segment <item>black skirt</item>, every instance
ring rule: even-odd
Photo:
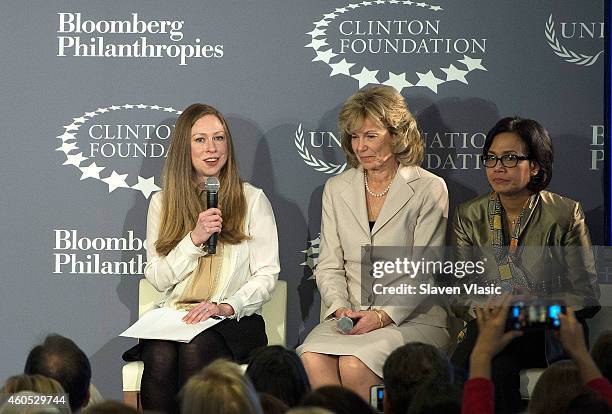
[[[261,315],[254,314],[242,317],[239,321],[235,319],[226,319],[213,326],[207,330],[215,331],[221,335],[230,351],[232,352],[233,360],[238,363],[244,363],[248,362],[250,354],[256,349],[267,345],[268,341],[265,329],[265,323]],[[137,361],[141,360],[141,354],[143,346],[143,339],[138,344],[123,353],[122,359],[127,362]]]

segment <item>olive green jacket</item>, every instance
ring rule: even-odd
[[[549,298],[561,299],[568,305],[578,309],[588,306],[598,307],[599,291],[594,258],[589,233],[580,203],[547,191],[541,191],[530,200],[529,214],[521,220],[519,235],[518,251],[520,258],[517,264],[535,289],[532,293],[538,296],[541,294],[539,287],[547,285],[548,289],[544,294]],[[490,194],[485,194],[461,205],[456,209],[453,221],[453,245],[458,247],[458,256],[472,254],[471,258],[462,259],[486,259],[485,280],[490,283],[501,282],[501,277],[495,258],[492,242],[493,233],[489,226],[488,207]],[[479,246],[483,249],[461,249],[462,246]]]

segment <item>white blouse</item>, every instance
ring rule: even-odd
[[[217,287],[210,301],[230,304],[235,312],[234,317],[238,319],[255,313],[260,314],[262,305],[270,300],[280,271],[277,230],[273,211],[269,201],[262,190],[244,182],[243,188],[247,203],[247,216],[245,222],[246,234],[252,238],[235,245],[225,244],[222,264]],[[159,192],[153,196],[149,206],[147,221],[147,238],[146,242],[147,262],[144,272],[146,279],[159,291],[166,294],[158,306],[174,306],[181,296],[198,264],[198,259],[207,253],[192,243],[189,233],[165,256],[160,256],[155,249],[160,224],[163,192]]]

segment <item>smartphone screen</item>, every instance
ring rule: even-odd
[[[560,326],[559,314],[563,312],[562,306],[558,304],[553,304],[555,305],[550,305],[548,308],[548,312],[549,320],[551,325],[554,329],[558,329]]]
[[[559,314],[565,312],[565,307],[558,303],[551,303],[547,304],[539,302],[524,302],[521,301],[513,303],[510,307],[507,322],[507,330],[528,330],[541,329],[545,327],[549,327],[557,330],[560,326]]]
[[[384,387],[384,385],[375,385],[370,388],[370,403],[373,408],[379,412],[383,412]]]

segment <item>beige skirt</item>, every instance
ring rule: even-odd
[[[297,348],[296,352],[300,355],[305,352],[311,352],[332,355],[344,356],[348,355],[357,357],[372,371],[378,376],[382,378],[383,365],[388,356],[397,348],[409,342],[420,342],[430,344],[446,353],[450,340],[449,333],[446,328],[432,326],[411,322],[404,322],[400,326],[390,325],[361,335],[347,335],[338,333],[336,320],[332,319],[323,322],[316,326],[309,334],[302,345]]]

